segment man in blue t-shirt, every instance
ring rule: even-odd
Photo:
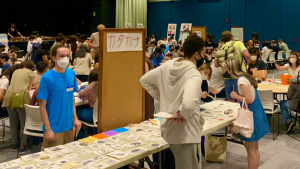
[[[73,126],[77,134],[80,129],[82,124],[78,119],[76,112],[75,101],[73,93],[78,90],[74,71],[72,69],[66,68],[69,63],[69,55],[70,53],[68,48],[62,45],[58,45],[53,48],[52,54],[52,58],[55,63],[54,67],[43,75],[40,82],[39,91],[37,97],[40,101],[40,112],[43,123],[44,138],[43,141],[42,149],[55,146],[65,144],[74,141]]]
[[[10,67],[10,64],[6,62],[9,60],[9,56],[5,53],[1,53],[0,56],[0,60],[2,65],[2,69],[1,74],[7,69]]]

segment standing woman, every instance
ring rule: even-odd
[[[248,105],[249,110],[253,112],[254,127],[254,131],[251,138],[246,138],[242,136],[241,141],[245,141],[245,145],[247,152],[248,169],[258,169],[260,161],[260,155],[258,147],[258,142],[261,138],[270,133],[268,121],[263,107],[259,97],[257,89],[258,85],[255,79],[248,74],[241,70],[241,66],[238,60],[229,59],[225,64],[225,68],[230,76],[238,79],[238,90],[239,94],[233,90],[230,95],[234,99],[240,101],[242,106],[243,98]]]
[[[76,44],[77,41],[76,36],[72,35],[69,40],[70,44],[70,49],[72,53],[71,64],[73,65],[74,60],[75,56],[75,55],[77,52],[77,42]]]
[[[40,62],[38,61],[42,61],[45,62],[49,67],[50,65],[50,61],[48,59],[49,47],[49,43],[47,41],[44,41],[41,43],[41,47],[37,50],[36,57],[36,63]]]
[[[32,61],[26,60],[28,61],[23,62],[23,68],[19,69],[14,72],[11,80],[10,85],[6,93],[2,106],[2,108],[6,107],[9,115],[9,119],[11,128],[12,146],[12,151],[16,151],[19,147],[17,137],[18,127],[20,122],[20,135],[22,139],[19,153],[24,155],[27,141],[27,136],[22,134],[24,133],[23,132],[25,124],[25,109],[23,108],[19,108],[13,109],[12,106],[12,95],[19,93],[22,97],[21,92],[23,95],[23,103],[27,105],[30,101],[30,97],[29,92],[31,88],[35,75],[34,71],[33,73],[34,68],[34,64]]]
[[[88,80],[88,76],[90,72],[91,62],[92,64],[92,59],[91,54],[87,52],[87,47],[85,45],[81,45],[80,49],[79,50],[75,55],[74,64],[74,69],[76,77],[77,78],[82,82],[87,82]]]

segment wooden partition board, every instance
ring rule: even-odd
[[[106,29],[102,29],[99,33],[99,79],[99,92],[98,123],[98,133],[126,126],[130,123],[141,123],[144,119],[144,110],[145,104],[144,98],[145,92],[142,87],[139,80],[143,75],[145,71],[145,45],[146,29],[142,28],[136,29],[121,29],[110,28]],[[107,33],[141,33],[143,38],[142,43],[142,50],[140,51],[107,52]]]
[[[201,31],[201,36],[206,42],[207,34],[207,30],[206,26],[192,26],[191,31],[193,33],[195,33],[195,31]]]

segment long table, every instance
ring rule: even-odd
[[[70,144],[64,145],[73,151],[74,155],[78,157],[82,161],[79,166],[74,168],[90,168],[94,169],[95,167],[91,165],[89,166],[83,166],[84,163],[92,160],[90,164],[96,165],[97,163],[109,165],[110,166],[104,168],[113,169],[118,168],[149,156],[150,155],[155,153],[159,153],[159,168],[161,169],[161,151],[169,148],[169,145],[164,141],[160,135],[160,122],[156,119],[156,125],[151,124],[149,121],[143,122],[140,124],[136,124],[135,127],[131,127],[127,126],[128,131],[111,136],[91,143],[87,146],[80,146],[80,149],[79,149],[73,145],[79,146],[79,142],[73,142]],[[201,116],[205,119],[205,123],[203,127],[202,135],[205,135],[231,124],[236,119],[237,113],[237,109],[240,107],[238,103],[234,103],[223,101],[214,101],[200,106],[206,110],[201,111]],[[117,145],[124,145],[138,141],[145,143],[143,145],[131,148],[126,147],[118,149],[124,153],[127,153],[135,149],[148,149],[140,154],[133,155],[129,155],[119,160],[105,155],[94,154],[94,150],[102,150],[104,147],[112,145],[105,145],[105,143],[99,144],[103,141],[104,141]],[[22,164],[14,164],[23,168],[26,166],[31,165],[35,165],[42,162],[34,161],[40,157],[37,152],[34,159],[35,160],[25,161],[22,159],[17,160]],[[57,154],[58,157],[53,156],[53,158],[47,160],[46,161],[54,162],[61,159],[68,159],[65,154],[59,153],[65,157],[62,157]],[[128,139],[132,136],[142,135],[136,141]],[[233,113],[228,115],[224,114],[224,110],[232,109]],[[12,167],[11,163],[15,161],[13,160],[5,163],[5,165]],[[56,153],[43,152],[46,156],[50,154],[56,154]],[[29,155],[21,157],[26,159]],[[84,150],[87,154],[81,154]],[[131,135],[127,137],[123,135]],[[12,169],[19,169],[17,168],[9,168]],[[98,159],[94,160],[93,158]],[[111,164],[108,162],[112,162]],[[1,169],[1,163],[0,166]]]
[[[258,83],[258,90],[272,90],[274,94],[287,94],[289,86],[290,85],[286,85],[279,83],[266,82],[262,83]]]

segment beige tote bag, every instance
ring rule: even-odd
[[[215,162],[220,163],[225,162],[227,149],[227,140],[226,136],[220,136],[220,137],[208,135],[208,136],[205,137],[205,143],[204,141],[205,151],[205,157],[206,161],[213,162]]]
[[[247,104],[245,102],[245,97],[243,100],[242,107],[238,109],[238,113],[237,118],[233,123],[234,124],[234,128],[233,129],[234,133],[239,133],[245,137],[247,138],[251,138],[252,134],[254,131],[254,127],[253,112],[249,111]],[[244,110],[244,105],[247,108],[245,109]]]

